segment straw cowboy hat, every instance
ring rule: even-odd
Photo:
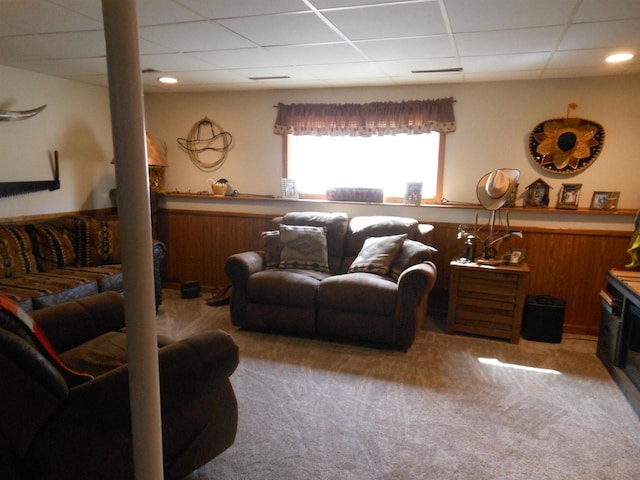
[[[516,169],[498,169],[484,175],[477,184],[477,197],[484,208],[488,210],[496,210],[503,206],[510,195],[516,187],[520,175],[520,171]]]

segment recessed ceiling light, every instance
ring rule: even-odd
[[[176,78],[170,77],[162,77],[158,78],[158,80],[160,83],[167,84],[174,84],[178,83],[178,80]]]
[[[618,54],[613,54],[611,55],[606,58],[606,62],[611,63],[618,63],[625,62],[630,60],[635,56],[631,53],[616,53]]]

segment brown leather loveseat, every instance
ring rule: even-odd
[[[242,328],[361,341],[404,350],[409,348],[426,317],[427,300],[436,278],[436,266],[429,261],[435,249],[419,241],[422,237],[418,222],[414,219],[394,216],[357,216],[349,219],[345,213],[293,212],[274,219],[275,230],[263,233],[264,251],[242,252],[227,258],[225,270],[232,282],[231,315],[233,324]]]
[[[3,308],[0,314],[0,477],[5,480],[134,480],[127,359],[123,301],[121,294],[110,291],[31,312],[31,316],[58,354],[59,362],[44,349],[42,342]],[[212,331],[179,341],[162,338],[158,340],[165,478],[178,480],[212,459],[234,443],[237,427],[237,402],[229,379],[238,364],[238,348],[230,336],[223,331]]]

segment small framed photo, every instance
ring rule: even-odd
[[[523,261],[525,257],[525,248],[513,248],[509,250],[505,259],[509,265],[519,266]]]
[[[605,210],[612,211],[617,209],[618,201],[620,196],[620,192],[616,192],[594,191],[590,206],[590,209],[595,210]]]
[[[580,192],[582,184],[562,184],[562,187],[559,193],[558,201],[555,208],[562,209],[577,209],[578,207]]]
[[[283,199],[298,199],[299,197],[296,185],[296,181],[294,179],[282,178],[281,181],[281,194]]]
[[[404,199],[404,203],[412,205],[421,205],[423,183],[415,182],[411,182],[407,184]]]

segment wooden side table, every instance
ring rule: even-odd
[[[462,332],[509,339],[513,343],[519,343],[523,309],[526,297],[526,289],[530,270],[526,263],[516,266],[502,265],[494,266],[452,261],[450,265],[451,269],[450,293],[446,333]]]

